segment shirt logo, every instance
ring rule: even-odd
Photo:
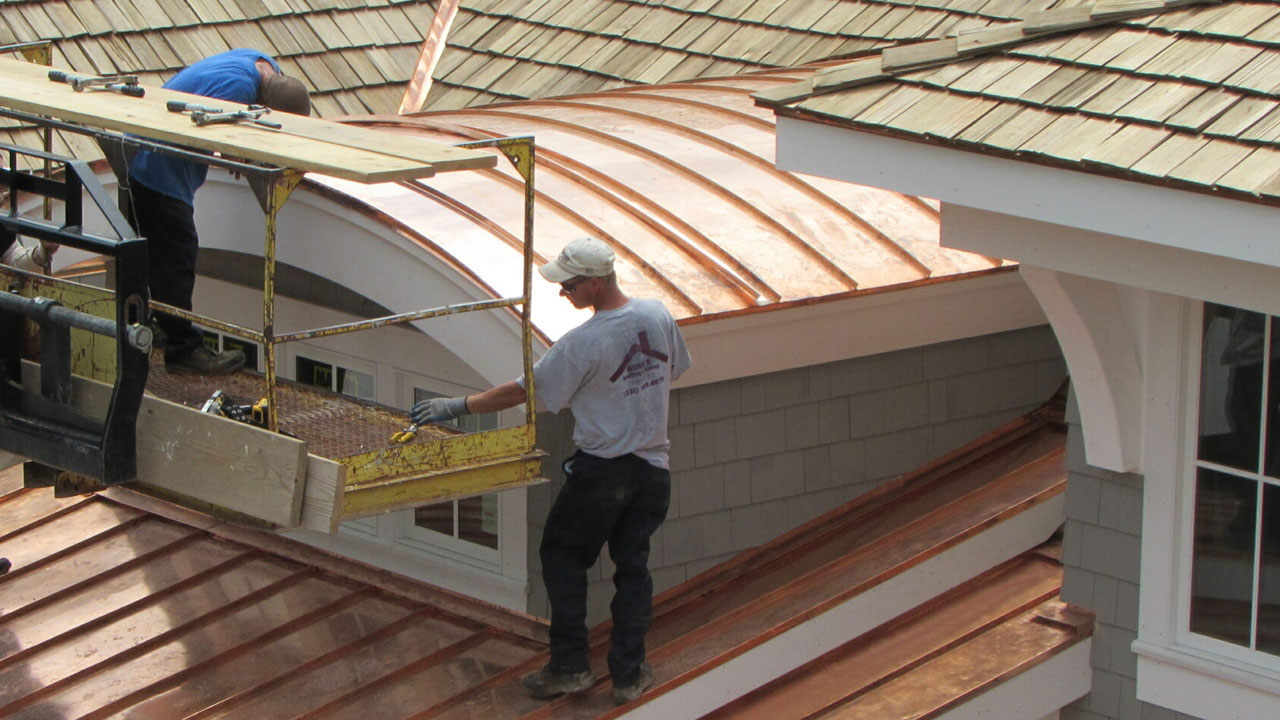
[[[616,382],[624,373],[635,358],[640,355],[656,359],[662,362],[667,362],[669,358],[666,354],[651,348],[647,336],[647,331],[640,331],[638,335],[638,342],[631,345],[627,354],[610,378],[610,382]]]

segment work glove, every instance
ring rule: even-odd
[[[410,415],[413,423],[420,425],[432,422],[444,422],[455,418],[468,412],[465,397],[441,398],[433,398],[421,401],[414,405]]]

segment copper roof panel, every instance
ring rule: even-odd
[[[15,560],[14,569],[0,578],[0,710],[3,717],[313,717],[341,717],[378,707],[378,718],[408,717],[436,705],[455,703],[493,677],[509,683],[542,651],[542,625],[531,619],[318,552],[264,533],[233,526],[120,489],[103,496],[56,500],[48,489],[22,490],[19,469],[0,472],[0,507],[4,507],[0,554]]]
[[[783,172],[774,167],[774,125],[770,114],[750,103],[750,92],[809,76],[806,70],[602,92],[417,115],[402,119],[375,118],[359,122],[392,131],[413,133],[446,143],[497,136],[534,134],[538,144],[537,206],[538,256],[549,259],[568,240],[582,234],[598,234],[620,253],[619,273],[624,285],[661,298],[681,317],[696,317],[945,278],[1000,267],[1002,262],[939,247],[937,207],[893,193]],[[522,233],[522,186],[506,163],[484,173],[455,173],[412,184],[365,187],[315,179],[354,198],[475,277],[485,287],[499,294],[513,294],[519,286],[515,259]],[[581,319],[559,303],[535,302],[535,322],[553,338]],[[535,282],[535,292],[553,300],[554,291]]]

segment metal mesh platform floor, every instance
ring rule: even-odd
[[[278,379],[276,386],[279,429],[308,442],[309,453],[334,460],[392,447],[391,437],[410,423],[406,412],[290,381]],[[198,409],[219,389],[227,396],[229,404],[249,405],[265,395],[266,387],[264,376],[254,372],[242,371],[230,376],[203,376],[168,373],[158,354],[153,354],[147,385],[147,392],[163,399]],[[411,444],[433,441],[461,432],[447,427],[432,425],[420,429]]]

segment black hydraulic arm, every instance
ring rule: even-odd
[[[147,378],[150,334],[147,324],[146,242],[138,238],[87,164],[74,159],[0,143],[0,151],[7,161],[0,169],[0,187],[7,191],[7,201],[0,213],[0,253],[21,236],[72,247],[114,258],[115,318],[107,319],[63,307],[51,299],[22,297],[8,287],[0,288],[0,448],[49,466],[96,479],[109,486],[133,480],[137,474],[136,423]],[[116,338],[116,378],[104,413],[91,415],[74,408],[71,395],[71,353],[70,332],[72,328]],[[39,391],[23,386],[21,349],[24,317],[39,324],[41,338]],[[19,213],[19,194],[35,195],[59,202],[64,212],[61,222],[26,216]],[[83,200],[87,196],[110,225],[109,235],[84,231]],[[48,176],[18,169],[21,155],[48,162],[61,171]]]

